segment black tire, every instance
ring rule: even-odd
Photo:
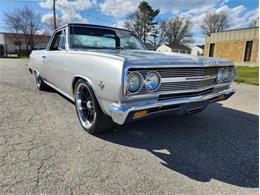
[[[42,78],[39,73],[35,72],[35,75],[36,85],[38,89],[44,91],[48,89],[49,87],[44,81]]]
[[[94,134],[109,130],[112,128],[114,123],[110,117],[104,114],[98,102],[92,89],[86,81],[82,79],[79,79],[76,84],[74,90],[75,106],[77,115],[80,123],[84,130],[85,129],[89,134]],[[89,122],[90,120],[88,119],[89,115],[93,117],[93,121]],[[83,96],[87,98],[83,100],[82,101]],[[84,95],[83,94],[82,90],[85,90]],[[84,119],[84,113],[85,115],[85,122]],[[81,102],[85,102],[84,104]],[[85,110],[84,112],[81,110]]]

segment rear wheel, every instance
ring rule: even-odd
[[[107,130],[111,129],[113,125],[113,123],[110,117],[104,114],[98,103],[98,102],[93,92],[93,91],[86,81],[82,79],[78,80],[75,86],[75,104],[77,115],[79,119],[81,126],[88,132],[92,134],[93,134]]]
[[[35,72],[36,85],[39,90],[47,90],[49,87],[44,81],[40,75],[39,73]]]

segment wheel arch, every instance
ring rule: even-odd
[[[85,80],[89,85],[93,91],[96,97],[96,91],[95,93],[93,82],[88,78],[84,76],[80,75],[75,75],[72,81],[72,87],[71,85],[72,90],[72,94],[74,98],[75,92],[75,86],[78,80],[81,79]]]
[[[98,96],[95,90],[93,82],[87,77],[80,75],[75,75],[72,81],[72,94],[75,102],[75,88],[76,84],[79,79],[82,79],[86,81],[92,90],[96,99],[97,99],[99,105],[103,112],[106,113],[104,107],[103,109],[103,105]]]

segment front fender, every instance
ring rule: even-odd
[[[75,75],[72,82],[72,88],[71,88],[73,96],[74,102],[75,100],[75,86],[78,80],[81,79],[85,80],[89,85],[93,91],[94,94],[103,112],[107,114],[108,115],[109,115],[108,110],[109,109],[106,109],[104,104],[101,99],[99,95],[97,94],[95,85],[93,83],[90,78],[87,77],[82,75]]]

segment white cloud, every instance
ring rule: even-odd
[[[57,0],[56,3],[56,8],[61,14],[62,15],[56,17],[62,22],[60,23],[77,22],[87,22],[87,20],[82,17],[79,12],[93,7],[96,6],[96,0],[77,0],[73,1],[67,0]],[[47,0],[45,1],[40,3],[40,6],[43,8],[52,9],[53,3],[53,1],[51,0]],[[47,14],[42,17],[42,22],[47,23],[51,20],[52,14]]]
[[[247,27],[258,17],[258,8],[254,10],[247,10],[247,9],[244,5],[240,5],[233,8],[231,8],[226,5],[216,8],[212,8],[209,10],[213,10],[219,13],[220,12],[224,11],[225,12],[228,14],[229,22],[229,29],[231,29]],[[198,32],[202,29],[200,29],[200,25],[202,24],[204,18],[206,17],[207,11],[197,15],[193,14],[191,14],[188,12],[180,13],[183,15],[191,18],[192,20],[193,26],[192,31],[194,32]]]
[[[182,1],[176,0],[167,0],[161,1],[155,0],[151,0],[151,5],[154,7],[158,7],[161,11],[162,12],[171,12],[175,14],[177,14],[185,10],[189,10],[190,13],[201,13],[201,12],[206,10],[210,7],[212,7],[216,5],[221,1],[219,0],[212,0],[208,1],[202,0],[180,0]]]
[[[115,27],[125,29],[125,25],[124,25],[126,21],[127,23],[127,20],[125,19],[121,19],[123,20],[118,20],[116,24],[113,25],[113,27]]]
[[[205,38],[203,36],[199,35],[193,37],[193,42],[187,45],[190,47],[194,46],[195,45],[204,45],[205,41]]]
[[[47,29],[41,29],[37,31],[36,30],[36,34],[41,35],[47,35],[48,33],[49,32],[45,30]]]
[[[53,17],[53,14],[45,14],[47,15],[43,15],[41,19],[41,22],[44,23],[49,23],[49,21],[51,21]]]
[[[222,1],[218,0],[213,0],[209,1],[201,0],[181,0],[183,1],[175,0],[165,0],[161,1],[157,0],[148,0],[149,4],[154,8],[160,9],[161,13],[171,12],[176,14],[185,9],[190,11],[190,13],[194,13],[194,12],[198,13],[202,12],[206,10],[210,7],[212,7],[216,5],[220,2]],[[127,15],[135,11],[139,5],[139,3],[143,0],[105,0],[105,1],[99,4],[101,11],[105,12],[106,14],[111,15],[117,17],[122,17]]]
[[[100,4],[101,11],[105,12],[106,14],[111,15],[117,17],[121,17],[131,13],[134,12],[139,4],[140,1],[138,0],[105,0],[104,2]]]
[[[243,5],[239,5],[235,7],[231,8],[229,6],[225,5],[218,8],[214,8],[212,9],[219,13],[220,12],[224,11],[225,12],[228,14],[229,24],[229,29],[233,29],[247,27],[258,17],[259,9],[257,8],[253,10],[249,10]]]
[[[192,29],[194,44],[204,44],[204,35],[203,35],[200,27],[204,18],[205,18],[208,10],[213,10],[219,12],[224,11],[228,14],[229,20],[229,29],[232,29],[248,27],[258,16],[260,10],[257,8],[253,10],[249,10],[243,5],[239,5],[234,7],[230,7],[226,4],[229,0],[219,1],[213,1],[210,3],[204,2],[204,6],[200,2],[202,1],[194,1],[200,4],[196,6],[192,6],[189,4],[195,4],[190,1],[188,2],[185,0],[180,2],[176,2],[175,0],[168,1],[168,0],[161,1],[155,0],[157,1],[150,0],[149,2],[153,8],[159,8],[164,11],[170,10],[172,11],[177,10],[178,6],[180,10],[181,4],[185,3],[189,7],[193,8],[182,11],[178,11],[178,15],[185,16],[191,18],[193,25]],[[136,6],[135,10],[139,4],[140,0],[129,0],[133,4],[127,9],[123,8],[124,4],[127,0],[123,1],[124,0],[107,0],[103,3],[107,3],[105,7],[101,7],[105,13],[115,16],[119,17],[118,22],[114,26],[122,28],[125,21],[125,19],[120,18],[128,13],[132,13],[129,11],[133,10],[132,6]],[[169,4],[166,9],[165,4]],[[157,2],[158,6],[154,6]],[[175,4],[175,6],[172,5]]]
[[[96,5],[96,0],[76,0],[72,1],[68,0],[57,0],[56,3],[56,5],[57,9],[66,10],[64,9],[70,10],[68,9],[77,10],[83,10],[88,9]],[[45,1],[40,3],[40,6],[43,8],[47,8],[51,9],[53,5],[53,0],[47,0]]]
[[[220,4],[219,6],[221,7],[222,6],[228,3],[230,1],[228,0],[223,0]]]
[[[253,10],[249,10],[243,5],[239,5],[235,7],[231,8],[226,5],[225,5],[215,8],[211,8],[211,10],[215,10],[217,12],[225,11],[228,15],[229,19],[229,28],[227,29],[232,29],[243,28],[247,27],[257,18],[259,13],[259,9],[257,8]],[[195,44],[201,44],[203,40],[204,39],[202,34],[200,34],[201,30],[200,24],[201,25],[203,20],[206,16],[207,12],[206,11],[198,15],[192,15],[188,13],[183,13],[190,17],[191,17],[193,24],[192,31],[194,35]]]

